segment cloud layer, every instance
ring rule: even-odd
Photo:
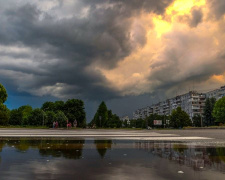
[[[0,81],[9,89],[18,93],[26,93],[36,96],[51,96],[62,99],[73,98],[82,98],[90,100],[106,100],[149,93],[155,94],[159,92],[166,96],[172,96],[179,88],[180,93],[185,92],[195,86],[199,89],[210,89],[225,84],[225,36],[224,31],[225,23],[224,19],[225,9],[225,4],[223,0],[144,0],[140,1],[134,0],[45,0],[10,0],[6,1],[0,0]]]
[[[106,69],[112,69],[116,67],[118,62],[123,60],[127,56],[138,46],[143,46],[145,43],[145,32],[140,28],[136,30],[144,34],[137,34],[132,37],[130,28],[133,22],[133,17],[137,16],[142,13],[151,12],[162,14],[172,0],[167,0],[156,2],[154,0],[138,2],[134,0],[132,1],[99,1],[95,0],[69,1],[51,1],[47,0],[41,1],[12,1],[0,1],[0,13],[1,17],[0,21],[2,28],[0,30],[0,69],[1,81],[14,87],[19,91],[24,91],[38,96],[51,95],[60,98],[66,98],[74,96],[95,99],[101,98],[106,99],[112,98],[120,96],[120,92],[115,88],[110,87],[109,82],[99,70],[99,67]],[[13,2],[17,6],[10,6]]]

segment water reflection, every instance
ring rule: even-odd
[[[93,139],[65,140],[54,139],[50,140],[46,139],[33,140],[20,138],[21,139],[8,139],[0,140],[0,179],[15,179],[19,176],[23,179],[30,179],[37,177],[40,179],[182,179],[224,179],[225,167],[225,147],[208,147],[197,145],[184,143],[164,142],[141,141],[97,140]],[[185,174],[178,174],[178,171],[183,171]]]
[[[4,146],[12,147],[16,149],[18,151],[23,153],[32,148],[33,149],[38,149],[40,154],[40,155],[44,156],[63,157],[71,159],[79,159],[82,157],[82,153],[83,147],[85,143],[85,140],[33,140],[22,139],[18,140],[6,140],[0,141],[0,152]]]
[[[108,149],[111,149],[112,144],[112,140],[95,140],[94,142],[96,146],[96,148],[98,152],[101,157],[101,158],[105,158],[104,157]]]
[[[212,169],[221,171],[225,172],[225,148],[223,147],[207,147],[194,145],[190,144],[190,145],[174,143],[164,142],[135,142],[135,147],[140,150],[144,150],[158,156],[180,164],[181,165],[185,165],[189,167],[191,167],[195,170],[199,170],[203,168]]]

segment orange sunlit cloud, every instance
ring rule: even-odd
[[[159,86],[168,83],[180,83],[185,80],[205,73],[205,69],[210,71],[210,67],[211,67],[222,71],[220,67],[214,64],[220,61],[217,57],[219,52],[223,50],[225,37],[219,28],[223,21],[215,21],[208,19],[210,5],[204,0],[175,0],[165,11],[164,15],[149,14],[145,14],[148,20],[142,16],[140,17],[136,17],[141,23],[143,20],[143,25],[146,29],[146,43],[143,47],[139,47],[131,54],[120,62],[116,68],[110,70],[102,68],[99,68],[110,83],[112,87],[116,88],[121,91],[125,95],[133,94],[134,95],[152,91]],[[197,27],[191,27],[189,22],[195,21],[194,17],[197,19],[195,23]],[[200,18],[195,17],[194,16],[193,10],[195,10],[201,15]],[[185,17],[188,21],[182,21],[180,20]]]

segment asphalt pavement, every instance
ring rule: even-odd
[[[202,129],[180,130],[174,130],[176,129],[168,130],[135,130],[113,129],[36,129],[6,128],[2,128],[0,131],[0,138],[18,138],[22,137],[29,138],[71,138],[102,139],[106,139],[129,140],[143,140],[166,141],[187,141],[198,142],[225,143],[225,129]]]

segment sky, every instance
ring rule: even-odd
[[[100,102],[105,100],[107,107],[120,116],[127,115],[131,117],[134,110],[141,108],[192,90],[207,91],[217,88],[225,84],[225,0],[219,0],[83,0],[0,0],[0,83],[4,85],[8,93],[8,99],[6,104],[10,109],[17,108],[22,105],[30,104],[34,107],[40,107],[46,101],[66,100],[74,98],[84,100],[88,123],[92,119]]]

